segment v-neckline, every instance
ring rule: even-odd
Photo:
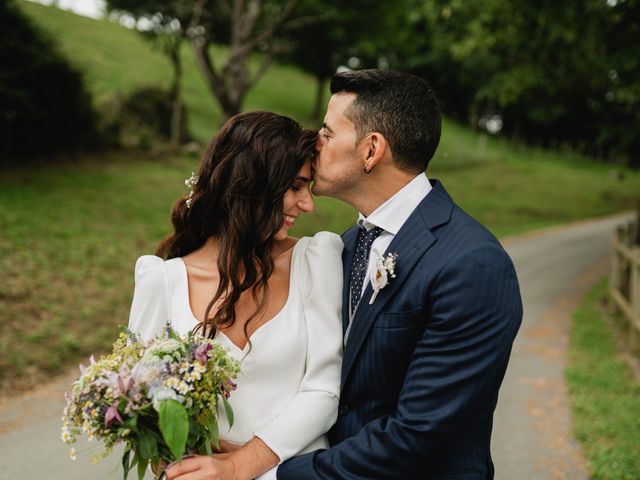
[[[289,272],[288,296],[282,308],[272,317],[259,326],[249,337],[243,348],[242,348],[230,339],[223,331],[218,329],[216,335],[220,334],[224,336],[228,343],[230,344],[240,352],[244,353],[249,346],[249,342],[253,340],[254,336],[267,325],[278,319],[287,308],[293,296],[292,291],[294,285],[293,280],[293,274],[296,256],[298,247],[301,243],[302,239],[299,239],[293,247]],[[194,326],[201,323],[194,314],[190,304],[189,293],[189,286],[187,266],[182,257],[176,257],[180,259],[183,269],[185,284],[185,296],[184,300],[186,303],[187,309],[194,322]]]

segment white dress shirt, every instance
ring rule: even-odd
[[[418,205],[432,189],[431,185],[425,174],[421,173],[385,202],[367,217],[360,213],[357,224],[369,230],[377,226],[384,230],[374,241],[370,251],[367,276],[365,278],[360,295],[362,295],[376,267],[377,259],[382,256],[395,236]]]

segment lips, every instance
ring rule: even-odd
[[[284,222],[286,226],[290,228],[294,225],[295,219],[295,217],[290,215],[285,214],[284,217]]]

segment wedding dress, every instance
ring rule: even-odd
[[[229,442],[244,443],[256,435],[279,456],[281,462],[295,455],[328,446],[325,434],[337,418],[342,346],[341,302],[342,298],[342,242],[339,236],[328,232],[321,232],[312,237],[303,237],[295,245],[292,253],[289,292],[285,305],[273,318],[258,328],[250,337],[252,346],[241,349],[219,330],[215,338],[241,366],[236,389],[229,400],[236,418],[230,429],[224,413],[219,414],[220,438]],[[190,308],[186,265],[180,257],[165,261],[155,256],[148,255],[138,258],[135,269],[135,289],[128,327],[146,339],[157,336],[168,321],[182,335],[196,327],[197,321]],[[274,468],[267,478],[276,478]]]

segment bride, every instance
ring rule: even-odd
[[[275,467],[290,457],[329,445],[324,436],[337,417],[342,347],[341,306],[342,272],[340,236],[326,232],[295,240],[287,234],[299,215],[314,210],[309,184],[312,179],[311,160],[316,151],[316,132],[305,130],[289,118],[266,112],[249,112],[232,117],[215,136],[204,154],[197,177],[193,175],[187,182],[193,191],[189,196],[178,200],[172,210],[173,233],[160,244],[154,256],[140,256],[135,267],[135,290],[128,326],[146,339],[157,335],[168,321],[181,334],[194,330],[219,342],[242,364],[237,386],[230,399],[236,421],[230,429],[224,414],[219,415],[222,453],[211,456],[196,456],[180,461],[179,468],[167,469],[168,479],[252,479],[270,470],[263,478],[275,478]]]

